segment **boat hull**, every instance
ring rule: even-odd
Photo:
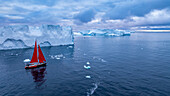
[[[35,64],[37,65],[33,64],[29,66],[25,66],[25,69],[28,69],[37,68],[42,66],[46,66],[46,63],[43,63],[39,64]]]
[[[42,66],[46,66],[46,63],[40,63],[42,64],[38,64],[38,67]]]

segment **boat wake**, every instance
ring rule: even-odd
[[[87,92],[87,96],[89,96],[93,94],[98,87],[99,83],[93,83],[94,87],[90,89],[90,92]]]

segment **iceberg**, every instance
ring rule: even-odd
[[[92,77],[90,76],[84,76],[89,79],[90,78]]]
[[[77,37],[78,35],[76,34],[79,34],[80,37],[81,35],[84,36],[104,36],[108,37],[117,36],[130,36],[130,35],[132,31],[126,30],[111,29],[96,29],[94,30],[85,30],[74,33],[74,35],[75,33]]]
[[[44,47],[45,46],[52,46],[65,45],[74,44],[73,41],[74,39],[72,29],[70,26],[63,26],[63,27],[59,25],[45,25],[37,26],[19,25],[8,25],[10,26],[6,26],[0,27],[0,50],[12,49],[25,48],[32,47],[36,39],[40,45],[40,46]]]
[[[28,59],[26,59],[22,62],[27,63],[31,61],[32,60]]]
[[[87,62],[85,63],[89,65],[90,63],[91,62]]]
[[[82,36],[82,34],[78,32],[74,32],[74,34],[73,32],[74,36]]]
[[[90,69],[92,67],[84,65],[85,70],[86,69]]]

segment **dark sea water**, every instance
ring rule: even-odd
[[[31,57],[32,55],[33,49],[12,50],[4,51],[0,51],[0,96],[66,96],[86,96],[90,95],[95,96],[170,96],[170,33],[134,33],[130,36],[108,38],[102,37],[75,37],[75,42],[74,46],[65,46],[51,47],[41,48],[44,54],[48,64],[46,67],[42,67],[35,69],[25,70],[23,60]],[[90,69],[85,69],[84,66],[88,61],[89,63]],[[92,78],[86,78],[86,76],[90,76]]]

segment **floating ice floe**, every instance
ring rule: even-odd
[[[89,65],[91,63],[89,62],[85,63]]]
[[[91,76],[86,76],[86,78],[91,78]]]
[[[59,59],[64,58],[66,57],[62,54],[58,54],[60,55],[48,55],[52,58],[50,59]]]
[[[90,69],[92,67],[84,65],[85,70],[86,69]]]
[[[73,46],[69,46],[66,48],[73,48]]]
[[[18,56],[18,54],[11,53],[10,55],[13,56]]]
[[[28,59],[26,59],[22,62],[26,62],[24,63],[29,62],[32,60]]]

